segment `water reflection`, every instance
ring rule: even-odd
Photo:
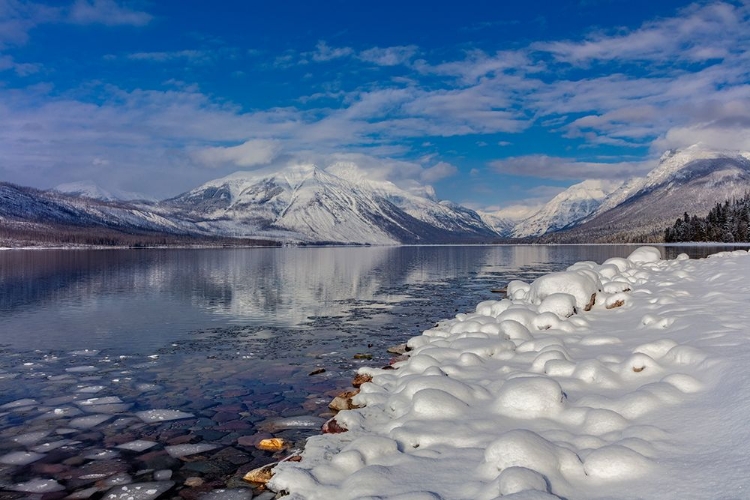
[[[296,327],[316,318],[345,316],[357,307],[378,305],[385,308],[425,287],[451,285],[468,293],[515,278],[529,279],[582,260],[602,261],[613,256],[625,256],[633,250],[632,246],[450,246],[442,247],[283,248],[204,250],[120,250],[12,251],[0,252],[0,343],[19,349],[118,348],[127,352],[158,348],[202,328],[230,325]],[[701,257],[718,250],[714,247],[664,247],[665,255],[670,258],[682,252]]]

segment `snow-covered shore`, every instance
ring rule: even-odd
[[[481,302],[472,313],[460,314],[409,340],[410,358],[395,365],[396,370],[360,369],[373,377],[353,400],[363,408],[341,412],[334,418],[349,431],[309,438],[302,461],[280,463],[269,485],[273,490],[290,492],[290,498],[321,499],[386,498],[412,499],[677,498],[745,498],[750,496],[750,427],[746,423],[750,399],[750,255],[745,251],[727,252],[692,261],[686,255],[664,262],[656,248],[642,247],[625,259],[577,263],[565,272],[548,274],[532,283],[510,282],[507,300]]]

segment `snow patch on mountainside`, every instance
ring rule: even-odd
[[[514,228],[512,235],[517,238],[535,236],[539,236],[548,232],[555,231],[568,227],[583,219],[597,209],[604,199],[622,184],[618,181],[588,180],[572,186],[556,196],[546,204],[535,214],[520,223]]]
[[[152,197],[140,193],[118,190],[108,190],[103,188],[92,181],[88,180],[86,181],[80,181],[61,184],[52,189],[52,191],[63,194],[96,200],[107,201],[151,201],[153,202],[158,201]]]
[[[680,180],[696,162],[702,161],[710,162],[710,169],[716,171],[722,170],[724,164],[746,163],[750,166],[750,152],[717,151],[707,148],[700,144],[696,144],[680,151],[672,150],[667,151],[660,157],[658,165],[644,177],[631,179],[624,183],[605,200],[601,204],[587,219],[591,219],[609,210],[614,208],[637,195],[647,192],[675,180]],[[719,202],[723,200],[715,200]]]

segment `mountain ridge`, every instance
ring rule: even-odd
[[[160,203],[141,200],[101,200],[113,194],[88,183],[75,183],[45,191],[0,182],[0,219],[8,224],[44,224],[68,227],[110,229],[122,232],[145,232],[202,237],[258,238],[294,244],[378,244],[488,243],[501,241],[560,242],[655,241],[685,212],[702,216],[716,203],[750,193],[750,152],[716,151],[697,145],[678,151],[667,151],[647,175],[623,182],[588,180],[572,185],[530,215],[523,213],[529,208],[521,206],[490,212],[475,211],[447,200],[439,201],[431,187],[415,185],[404,189],[387,180],[374,178],[354,162],[338,162],[323,168],[311,163],[292,164],[281,170],[240,171],[211,181]]]

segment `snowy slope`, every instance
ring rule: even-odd
[[[556,196],[546,204],[535,214],[516,225],[512,232],[512,236],[519,238],[533,236],[539,236],[548,232],[556,231],[573,225],[595,211],[606,197],[613,191],[620,186],[620,182],[612,181],[588,180],[571,186]]]
[[[0,219],[18,222],[26,222],[48,224],[58,224],[81,227],[104,227],[118,229],[144,230],[171,233],[185,233],[195,229],[190,223],[157,213],[149,204],[133,204],[122,202],[109,202],[58,193],[51,191],[41,191],[0,182]]]
[[[634,251],[628,259],[614,258],[600,265],[583,261],[564,272],[545,275],[532,283],[510,282],[508,299],[485,302],[409,340],[409,357],[389,369],[361,368],[358,373],[373,377],[352,400],[362,408],[340,412],[323,428],[344,431],[309,438],[300,462],[280,462],[268,486],[274,491],[286,491],[293,499],[340,500],[355,498],[383,498],[492,500],[505,497],[522,499],[743,498],[750,487],[750,476],[744,473],[750,461],[750,430],[746,421],[750,398],[746,366],[750,361],[749,310],[750,255],[744,250],[695,261],[684,255],[672,261],[661,261],[659,250],[648,246]],[[596,293],[596,302],[588,312],[583,305]]]
[[[616,190],[591,214],[590,219],[615,207],[638,195],[642,195],[663,186],[676,186],[696,176],[717,173],[721,176],[721,171],[728,171],[747,170],[750,165],[750,153],[743,152],[716,151],[697,144],[680,151],[672,150],[663,153],[656,167],[644,177],[631,179],[622,185]],[[714,202],[723,201],[723,199],[718,199]]]
[[[80,181],[61,184],[50,190],[58,193],[97,200],[106,201],[134,201],[139,200],[153,202],[158,201],[152,197],[139,193],[119,190],[111,191],[103,188],[92,181]]]
[[[477,212],[485,223],[489,226],[502,237],[512,237],[512,233],[517,224],[539,211],[540,207],[521,205],[515,205],[492,211],[479,211]]]
[[[167,205],[201,221],[199,225],[207,230],[228,234],[257,235],[311,242],[334,242],[384,244],[445,241],[463,238],[491,238],[496,234],[483,223],[476,213],[465,208],[408,192],[387,181],[370,180],[354,164],[336,164],[324,170],[314,165],[294,165],[278,171],[242,172],[209,182],[189,192],[167,201]]]
[[[573,229],[555,236],[560,241],[607,241],[614,237],[619,239],[657,237],[679,217],[686,213],[704,216],[716,204],[728,199],[743,197],[750,189],[750,161],[748,153],[709,150],[697,145],[678,152],[672,151],[663,155],[657,167],[645,177],[631,180],[609,196],[600,207]]]

